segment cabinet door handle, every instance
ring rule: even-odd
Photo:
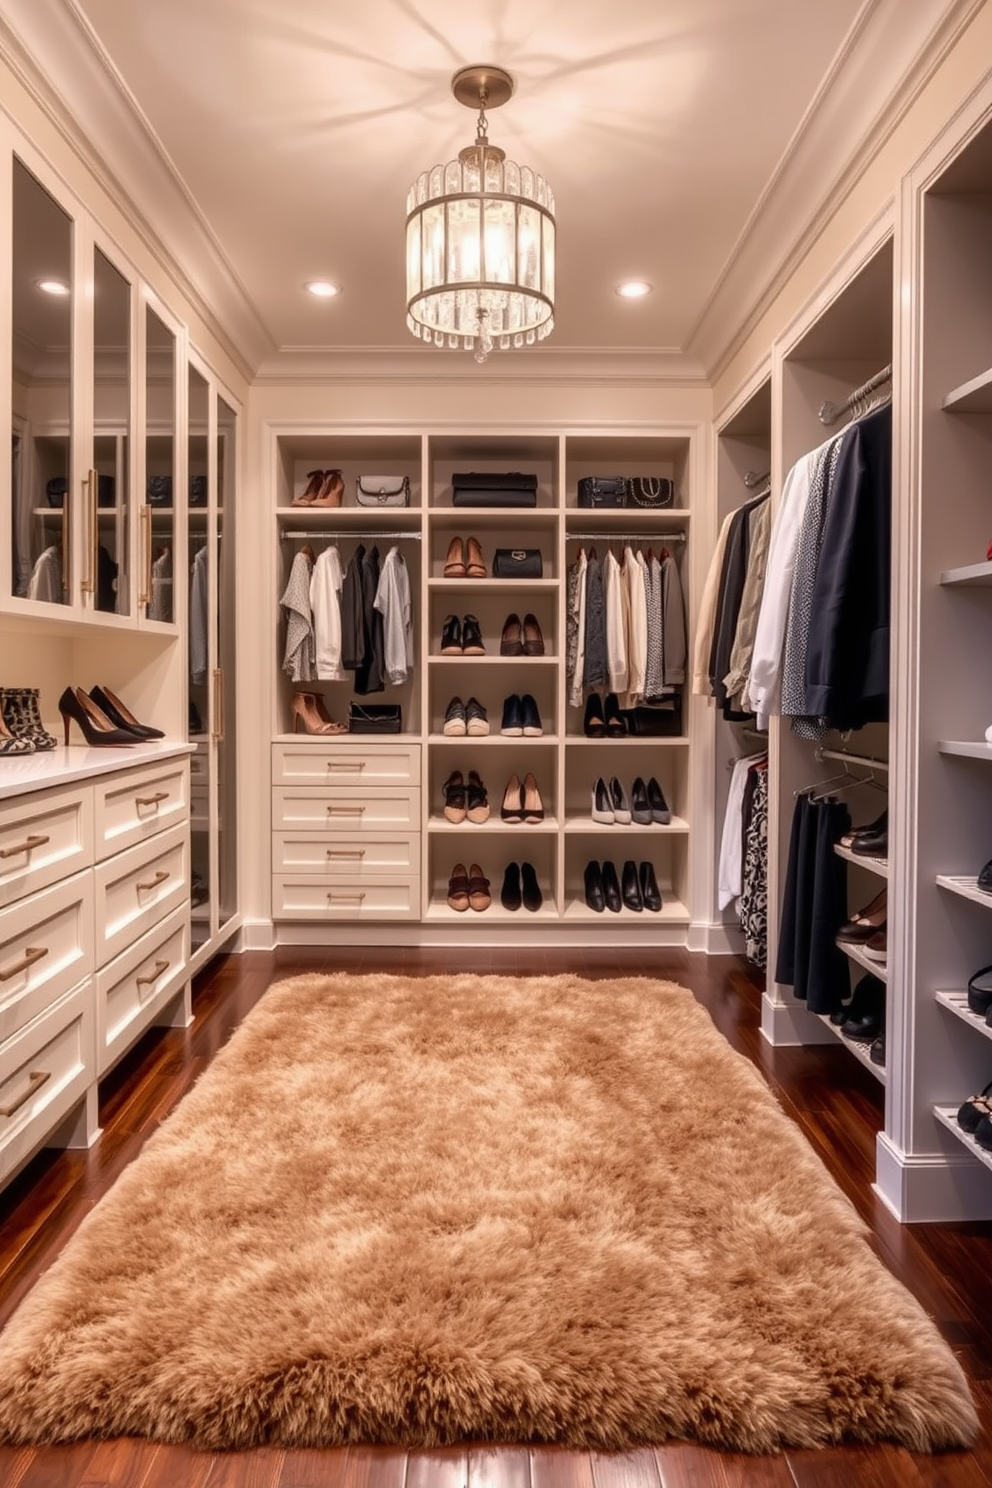
[[[0,861],[24,853],[29,853],[34,848],[49,842],[51,836],[40,834],[31,834],[20,843],[0,850]]]
[[[212,735],[214,742],[223,742],[225,733],[223,672],[219,667],[213,670],[214,714]]]
[[[0,982],[6,982],[38,961],[48,954],[48,947],[27,947],[21,959],[13,965],[0,970]]]
[[[351,772],[358,771],[364,769],[366,762],[363,760],[329,760],[325,763],[328,770],[343,770]]]
[[[157,792],[152,795],[147,797],[135,797],[136,807],[141,807],[156,806],[162,801],[169,799],[169,792]]]
[[[347,891],[336,890],[327,892],[327,899],[329,903],[333,903],[339,900],[346,902],[362,902],[366,896],[365,891]]]
[[[356,805],[336,804],[333,803],[328,805],[326,809],[328,814],[362,815],[366,809],[365,805],[361,804]]]
[[[360,859],[364,858],[366,850],[361,848],[353,849],[343,849],[329,848],[325,851],[328,859]]]
[[[63,596],[68,600],[69,592],[71,565],[70,548],[71,540],[70,501],[71,487],[68,483],[63,499],[61,522],[61,575]]]
[[[24,1105],[29,1101],[34,1094],[51,1076],[51,1071],[35,1071],[29,1073],[29,1085],[12,1103],[0,1107],[0,1116],[8,1118],[12,1116]]]
[[[151,526],[151,509],[147,503],[139,507],[140,566],[141,576],[138,599],[139,606],[148,606],[151,600],[151,577],[152,555]]]
[[[153,972],[136,978],[136,987],[140,987],[154,984],[161,975],[169,968],[170,962],[166,959],[161,959],[155,961]]]
[[[153,880],[149,881],[136,883],[136,890],[141,891],[147,891],[155,888],[170,877],[169,871],[165,870],[160,870],[155,873]]]
[[[84,517],[86,530],[85,536],[86,570],[84,577],[80,581],[80,591],[88,593],[96,593],[96,577],[98,562],[98,526],[96,497],[98,488],[98,473],[92,469],[88,472],[83,484],[85,495]]]

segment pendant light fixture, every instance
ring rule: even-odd
[[[477,361],[484,362],[492,348],[519,348],[545,338],[553,330],[555,271],[554,193],[540,174],[506,159],[505,152],[488,141],[486,110],[501,106],[513,95],[514,83],[507,71],[493,66],[470,66],[454,74],[451,87],[457,101],[479,111],[475,142],[461,151],[457,159],[423,172],[408,193],[406,229],[408,327],[415,336],[440,347],[473,349]]]

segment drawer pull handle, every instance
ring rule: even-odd
[[[50,835],[30,835],[22,842],[0,850],[0,859],[4,860],[16,855],[29,852],[34,848],[50,842]]]
[[[360,859],[364,858],[366,850],[358,848],[356,849],[344,849],[328,848],[326,854],[329,859]]]
[[[330,804],[327,807],[327,814],[334,814],[360,815],[364,813],[366,809],[365,805],[352,805]]]
[[[8,1105],[0,1106],[0,1116],[8,1118],[12,1116],[24,1105],[29,1101],[34,1094],[51,1076],[51,1071],[34,1071],[29,1074],[29,1085],[15,1100]]]
[[[155,961],[153,972],[136,978],[136,987],[140,987],[154,984],[161,975],[169,968],[170,962],[165,959],[161,959]]]
[[[161,802],[169,798],[169,792],[157,792],[152,795],[147,797],[135,797],[137,807],[143,807],[156,806]]]
[[[155,888],[171,876],[168,870],[160,870],[155,873],[154,878],[150,881],[136,883],[136,890],[141,891],[147,891]]]
[[[15,964],[0,971],[0,982],[6,982],[38,961],[48,954],[48,947],[27,947],[21,959]]]
[[[326,763],[327,769],[332,770],[359,771],[365,768],[365,760],[328,760]]]
[[[333,903],[339,900],[346,902],[362,902],[366,896],[365,891],[329,891],[327,894],[327,899],[329,903]]]

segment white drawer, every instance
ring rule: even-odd
[[[86,981],[54,1005],[46,1014],[0,1046],[0,1180],[17,1168],[46,1138],[85,1094],[88,1086],[95,1080],[94,1029],[91,982]]]
[[[188,978],[189,940],[189,913],[181,906],[98,973],[96,979],[97,1074],[102,1076]]]
[[[184,824],[99,864],[94,871],[95,895],[94,913],[96,966],[100,968],[181,904],[188,907],[190,891],[188,861],[188,827]]]
[[[187,820],[189,812],[189,778],[187,761],[185,757],[94,781],[95,813],[95,857],[98,862],[179,823]]]
[[[351,836],[368,830],[398,828],[420,831],[420,793],[418,788],[378,789],[358,792],[354,789],[294,789],[283,787],[273,790],[273,830],[319,830]]]
[[[93,809],[91,788],[84,786],[35,792],[0,805],[0,906],[7,905],[28,894],[37,891],[90,865],[93,859]]]
[[[332,744],[323,739],[308,742],[273,744],[273,785],[406,785],[420,787],[420,746],[417,742],[391,744],[360,741],[353,739]]]
[[[356,887],[339,881],[333,883],[299,875],[275,875],[273,879],[273,920],[348,921],[418,919],[420,915],[420,876],[369,878]]]
[[[417,874],[419,870],[420,834],[415,832],[380,832],[368,831],[361,839],[324,833],[274,833],[273,838],[273,873],[321,874],[326,877],[356,880],[369,875]]]
[[[43,1013],[93,970],[93,872],[86,870],[0,912],[0,1045]]]

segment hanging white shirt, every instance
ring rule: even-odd
[[[608,679],[609,691],[616,693],[626,692],[628,668],[624,619],[624,587],[618,562],[611,549],[607,551],[602,564]]]
[[[621,574],[627,596],[627,687],[622,706],[633,707],[643,699],[647,660],[647,628],[646,563],[640,552],[635,556],[630,546],[625,546]]]
[[[310,581],[310,600],[314,633],[316,674],[319,680],[332,681],[347,680],[347,674],[341,666],[342,632],[341,617],[341,596],[343,580],[343,568],[339,550],[336,545],[330,545],[317,556]]]

